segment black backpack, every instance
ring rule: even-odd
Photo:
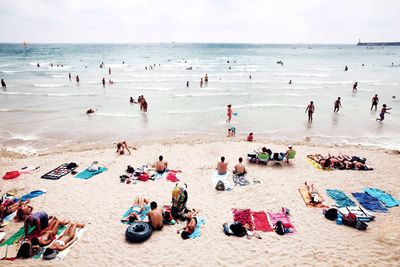
[[[215,189],[221,191],[225,191],[225,184],[220,180],[219,180],[216,185]]]
[[[284,235],[285,233],[285,229],[283,224],[282,221],[277,221],[276,225],[275,226],[275,232],[279,235]]]
[[[135,172],[134,168],[132,166],[128,165],[126,171],[127,173],[132,174]]]
[[[247,231],[246,230],[240,222],[234,222],[234,223],[229,226],[231,227],[229,227],[233,234],[234,235],[238,237],[244,237],[242,236],[246,235]]]
[[[338,215],[338,210],[334,208],[332,208],[328,209],[325,213],[325,218],[332,221],[336,220]]]

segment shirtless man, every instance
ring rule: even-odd
[[[353,86],[353,92],[357,92],[357,88],[358,84],[356,81]]]
[[[150,204],[151,211],[148,212],[149,223],[152,225],[153,230],[161,230],[163,226],[163,216],[162,211],[161,209],[157,207],[157,203],[153,201]]]
[[[66,225],[70,222],[68,221],[62,221],[58,220],[55,216],[49,220],[49,226],[39,234],[41,235],[37,237],[31,239],[32,245],[36,245],[37,244],[41,246],[46,246],[48,245],[55,239],[58,232],[59,225]]]
[[[217,168],[216,168],[218,172],[219,175],[225,175],[227,172],[228,163],[225,162],[225,158],[223,155],[221,158],[221,161],[217,163]]]
[[[131,153],[129,149],[126,141],[121,141],[117,143],[117,154],[123,155],[124,153],[125,148],[127,150],[130,155]]]
[[[334,113],[337,113],[342,106],[341,103],[341,99],[339,96],[338,98],[334,103]]]
[[[58,238],[50,245],[50,249],[55,249],[53,250],[61,251],[67,248],[73,244],[73,243],[77,238],[75,237],[76,229],[79,228],[83,228],[85,224],[70,223],[64,233]]]
[[[239,176],[244,176],[247,172],[244,164],[242,163],[243,159],[241,156],[238,160],[240,162],[234,166],[234,170],[233,173]]]
[[[157,173],[162,174],[165,172],[168,165],[168,162],[164,161],[163,160],[163,156],[161,155],[159,156],[159,160],[160,161],[156,162],[155,167]]]
[[[379,99],[377,94],[375,94],[375,95],[372,99],[371,111],[373,108],[374,107],[375,107],[375,111],[377,110],[377,106],[379,102]]]
[[[305,111],[305,114],[308,110],[308,122],[311,123],[312,123],[313,118],[313,114],[315,110],[315,107],[312,100],[309,105],[307,107]]]
[[[180,232],[181,234],[181,236],[184,240],[189,238],[190,235],[195,231],[197,224],[197,218],[195,217],[197,214],[199,212],[194,210],[192,211],[186,215],[187,223],[186,227],[183,230],[183,231],[178,231],[178,233]]]
[[[391,108],[387,108],[386,104],[383,104],[383,106],[381,110],[380,116],[381,117],[376,119],[376,120],[382,122],[384,119],[385,112],[386,113],[390,114],[391,113],[386,111],[391,110]]]

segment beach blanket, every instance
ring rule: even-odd
[[[31,191],[31,192],[24,195],[19,198],[15,199],[18,201],[18,200],[25,201],[29,199],[35,198],[42,195],[46,193],[46,191],[44,190],[33,190],[35,191]]]
[[[91,171],[87,169],[79,173],[74,177],[80,179],[84,179],[86,180],[91,178],[96,175],[106,171],[109,169],[103,167],[99,167],[99,169],[95,171]]]
[[[139,214],[139,218],[140,217],[142,221],[146,219],[147,215],[147,213],[151,210],[149,205],[145,205],[144,210]],[[123,214],[121,219],[125,218],[133,211],[133,207],[131,207]],[[133,222],[132,223],[128,222],[122,222],[121,220],[122,223],[127,224],[132,224]]]
[[[299,189],[300,194],[302,197],[307,207],[318,208],[328,208],[328,206],[324,205],[324,200],[322,196],[318,193],[318,197],[319,201],[318,203],[314,203],[311,198],[309,191],[305,185],[300,188]]]
[[[347,196],[343,191],[339,190],[331,189],[327,189],[326,191],[329,197],[331,197],[334,201],[335,199],[336,205],[337,207],[356,206],[354,202],[348,197]]]
[[[180,170],[174,171],[176,170],[172,170],[170,171],[169,171],[166,177],[167,180],[171,182],[178,182],[179,180],[176,175],[176,174],[181,172]]]
[[[234,173],[232,178],[235,185],[236,187],[236,185],[245,186],[250,184],[250,182],[244,177],[246,176],[240,176],[235,174]]]
[[[268,214],[270,218],[273,225],[275,226],[278,221],[280,221],[283,223],[284,227],[292,230],[292,232],[286,234],[292,234],[297,233],[297,231],[295,227],[292,223],[288,215],[284,212],[280,212],[276,213],[268,212]]]
[[[332,171],[335,169],[331,168],[322,168],[322,166],[320,164],[309,158],[307,158],[307,162],[311,164],[310,165],[321,171]]]
[[[357,193],[352,193],[352,194],[363,207],[370,211],[376,212],[380,212],[384,213],[388,212],[388,209],[381,204],[378,199],[375,198],[370,196],[369,194],[361,192],[360,193],[356,192]]]
[[[46,179],[56,180],[66,175],[75,169],[76,167],[67,168],[70,163],[64,163],[53,170],[43,175],[41,178]]]
[[[273,229],[269,222],[267,215],[264,211],[256,212],[257,211],[252,211],[251,214],[253,218],[254,224],[254,230],[260,231],[269,232],[273,231]]]
[[[400,201],[393,198],[393,196],[379,189],[373,188],[365,188],[364,191],[371,196],[377,199],[384,204],[387,208],[391,208],[400,205]]]
[[[218,181],[222,181],[224,183],[225,187],[226,190],[231,189],[232,189],[231,185],[228,181],[228,178],[230,173],[228,171],[227,173],[223,175],[219,175],[217,171],[214,171],[212,174],[211,179],[212,177],[212,184],[214,188],[218,182]]]
[[[343,207],[338,209],[338,210],[342,215],[347,216],[349,212],[349,211],[354,214],[356,215],[357,219],[359,219],[361,221],[368,222],[374,220],[375,216],[374,216],[370,213],[369,212],[364,210],[359,207],[355,206],[351,207]]]
[[[249,209],[233,209],[232,212],[233,212],[234,222],[240,222],[244,227],[247,223],[249,229],[252,230],[254,229],[253,223],[251,215],[251,210]]]
[[[203,218],[197,217],[197,222],[196,227],[193,233],[188,236],[192,239],[194,239],[201,236],[200,227],[205,224],[205,220]]]
[[[21,227],[20,229],[5,241],[4,242],[0,244],[0,246],[11,245],[15,244],[16,243],[25,235],[24,231],[24,227]],[[30,226],[28,229],[28,234],[32,233],[32,232],[35,228],[35,226]]]

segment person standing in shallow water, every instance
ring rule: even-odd
[[[311,123],[312,123],[313,119],[313,114],[315,110],[315,105],[314,107],[313,101],[310,101],[310,103],[307,107],[305,111],[305,114],[308,110],[308,122]]]
[[[377,106],[379,102],[379,99],[377,94],[375,94],[375,95],[372,99],[371,111],[373,108],[374,107],[375,107],[375,111],[377,110]]]
[[[189,88],[189,81],[186,82],[186,87]]]
[[[385,119],[384,118],[385,113],[391,114],[390,113],[386,111],[391,110],[391,108],[387,108],[386,104],[383,104],[383,106],[381,110],[380,116],[381,117],[376,119],[376,120],[381,122]]]
[[[71,73],[69,73],[69,78],[70,82],[71,80],[72,76],[71,78]]]
[[[108,73],[109,71],[109,75],[111,75],[111,68],[109,68]]]
[[[4,79],[1,79],[1,84],[3,89],[7,89],[5,88],[7,87],[5,82]]]
[[[79,85],[80,80],[78,75],[77,74],[76,79],[77,85]]]
[[[105,86],[106,82],[104,76],[102,79],[103,88],[105,88]]]
[[[341,103],[341,99],[339,96],[338,98],[334,103],[334,112],[337,113],[342,106]]]
[[[204,78],[204,81],[207,86],[208,83],[208,74],[206,74]]]
[[[357,88],[358,84],[356,81],[353,86],[353,92],[357,92]]]
[[[203,87],[203,78],[201,78],[200,83],[200,87]]]
[[[227,117],[228,117],[226,121],[228,123],[230,123],[232,116],[233,112],[231,107],[232,107],[230,103],[227,107]]]

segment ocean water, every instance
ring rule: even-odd
[[[2,146],[14,151],[33,152],[57,145],[63,145],[76,142],[96,142],[105,143],[120,140],[162,139],[183,136],[225,136],[229,126],[235,126],[239,135],[245,135],[250,131],[254,132],[256,138],[269,138],[279,140],[303,140],[307,138],[316,142],[346,144],[359,144],[398,149],[400,141],[400,47],[368,48],[351,45],[271,45],[249,44],[32,44],[25,48],[18,44],[0,44],[0,76],[7,84],[7,89],[0,91],[0,142]],[[142,113],[137,105],[128,103],[130,95],[136,99],[140,95],[144,95],[148,103],[148,113]],[[383,123],[376,122],[382,103],[394,108]],[[308,124],[305,109],[310,100],[314,101],[316,108],[313,124]],[[227,104],[232,104],[234,112],[238,113],[229,125],[225,123]],[[376,92],[380,96],[379,112],[370,112],[371,99]],[[340,95],[343,107],[338,114],[333,114],[333,103]],[[207,73],[209,77],[209,84],[200,89],[200,80]],[[102,77],[115,81],[103,88],[101,82]],[[97,109],[96,115],[88,116],[84,112],[90,108]],[[357,93],[352,93],[352,85],[356,80],[359,84]],[[77,74],[80,78],[80,86],[74,81]],[[153,70],[144,70],[148,65],[153,65]],[[68,78],[68,73],[72,73],[72,82]],[[104,69],[99,67],[102,61],[105,65]],[[190,87],[186,89],[186,81],[190,82]],[[345,64],[349,67],[349,71],[344,71]],[[107,74],[109,66],[113,73]],[[280,59],[284,64],[275,64]]]

